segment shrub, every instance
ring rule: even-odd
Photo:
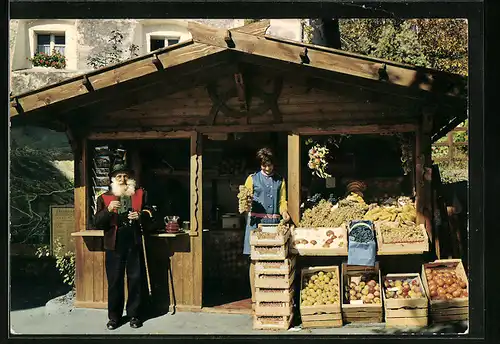
[[[56,267],[63,278],[63,282],[71,286],[74,286],[75,278],[75,253],[71,251],[67,251],[64,246],[60,241],[56,239],[53,250],[53,254],[56,259]],[[50,249],[49,245],[43,245],[37,249],[36,254],[38,258],[46,257],[50,256]]]

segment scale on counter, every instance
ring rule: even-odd
[[[225,229],[240,229],[241,227],[241,216],[235,213],[227,213],[223,215],[222,216],[222,228]]]

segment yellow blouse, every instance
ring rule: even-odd
[[[287,212],[287,203],[286,186],[285,179],[283,178],[279,194],[279,208],[280,214],[283,214],[286,210]],[[251,175],[249,176],[248,176],[245,182],[245,188],[246,186],[249,190],[253,190],[253,182],[252,175]]]

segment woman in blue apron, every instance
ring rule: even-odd
[[[262,148],[257,153],[257,159],[261,166],[260,171],[254,173],[247,177],[245,185],[248,189],[253,191],[253,198],[250,212],[247,215],[243,254],[250,255],[250,233],[257,228],[259,223],[266,224],[275,224],[279,223],[282,217],[285,221],[291,220],[287,210],[285,179],[274,171],[274,159],[273,152],[268,148]],[[255,263],[251,260],[250,265],[250,284],[252,296],[252,303],[255,302],[254,295],[255,291],[254,284],[255,275],[254,270]]]

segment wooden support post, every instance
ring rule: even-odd
[[[87,141],[71,135],[70,139],[74,148],[74,181],[75,185],[74,194],[74,205],[75,227],[75,232],[84,231],[87,225],[87,200],[86,177],[87,173],[86,169],[87,163],[86,159],[87,151]],[[75,239],[75,278],[76,302],[92,301],[89,295],[93,294],[92,286],[89,285],[88,280],[92,281],[92,276],[86,276],[87,270],[87,266],[93,262],[85,262],[86,245],[82,236]],[[67,132],[72,133],[71,130]]]
[[[416,198],[417,220],[417,224],[424,224],[430,240],[434,242],[437,257],[440,258],[440,254],[439,235],[433,230],[432,217],[432,190],[431,186],[432,176],[431,139],[432,117],[430,111],[423,111],[422,120],[416,132],[416,147],[415,166]]]
[[[287,192],[288,196],[288,211],[292,220],[295,225],[298,225],[300,218],[301,185],[300,141],[300,135],[296,134],[288,134],[288,180],[287,182],[288,188]]]
[[[202,137],[202,133],[194,132],[191,137],[191,141],[190,150],[191,154],[190,167],[191,170],[190,175],[190,189],[191,199],[190,206],[191,210],[190,221],[190,236],[196,236],[201,235],[203,227],[202,226]]]

